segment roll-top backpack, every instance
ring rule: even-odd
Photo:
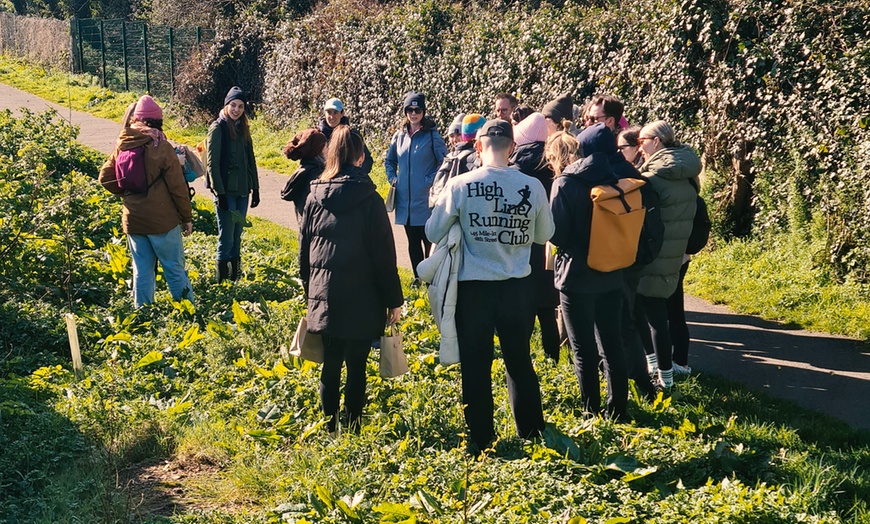
[[[640,189],[647,182],[637,179],[627,178],[610,185],[601,185],[593,187],[590,192],[593,205],[587,265],[592,269],[602,272],[609,272],[628,267],[635,263],[638,250],[638,244],[646,213],[642,200]]]

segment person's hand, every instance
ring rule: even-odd
[[[182,230],[183,236],[188,236],[192,233],[193,229],[193,227],[192,223],[188,222],[189,223],[183,223],[182,226]]]
[[[223,211],[227,211],[228,210],[228,206],[227,199],[226,195],[217,195],[218,201],[218,208]]]
[[[252,192],[251,202],[250,207],[252,208],[256,208],[260,203],[260,199],[259,190],[255,188]]]
[[[398,323],[400,319],[401,313],[401,307],[392,308],[388,309],[387,316],[387,325],[392,325]]]

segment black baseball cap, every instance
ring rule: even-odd
[[[513,132],[513,126],[507,121],[500,119],[493,119],[487,121],[479,131],[477,135],[478,138],[485,137],[503,137],[513,140],[514,137]]]

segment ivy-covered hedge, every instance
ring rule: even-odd
[[[662,118],[676,124],[680,138],[702,151],[707,168],[705,190],[713,200],[718,231],[724,239],[786,228],[809,233],[813,219],[826,236],[826,251],[817,255],[834,278],[870,281],[870,186],[866,183],[870,160],[870,6],[849,1],[727,0],[631,0],[545,4],[424,1],[386,4],[353,0],[333,0],[303,18],[284,21],[262,35],[267,52],[261,57],[259,73],[242,79],[262,95],[261,111],[277,125],[290,126],[313,119],[324,100],[335,95],[345,102],[354,124],[362,129],[370,143],[382,146],[399,123],[402,95],[412,89],[427,93],[430,113],[444,128],[456,113],[478,111],[490,115],[493,95],[503,90],[517,94],[523,103],[538,108],[559,93],[569,91],[581,102],[598,92],[615,93],[625,101],[628,120],[635,124]]]

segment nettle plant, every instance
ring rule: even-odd
[[[712,199],[719,235],[726,239],[790,227],[799,234],[809,234],[805,226],[812,218],[825,223],[826,250],[817,259],[837,277],[866,281],[870,254],[870,206],[864,177],[870,168],[869,93],[865,87],[870,76],[870,18],[867,6],[818,2],[691,0],[660,3],[654,9],[640,0],[628,0],[617,3],[545,5],[536,8],[508,3],[494,7],[477,3],[447,4],[432,1],[388,6],[336,1],[300,20],[288,21],[277,28],[264,61],[263,114],[282,126],[314,118],[324,100],[335,95],[345,101],[353,123],[361,128],[369,142],[385,144],[401,119],[401,101],[405,91],[418,90],[428,94],[428,111],[443,128],[458,112],[491,114],[492,96],[499,91],[514,92],[525,104],[538,108],[561,92],[570,91],[580,104],[599,91],[617,94],[626,102],[626,117],[635,125],[663,118],[676,126],[679,139],[700,150],[706,163],[705,194]]]

